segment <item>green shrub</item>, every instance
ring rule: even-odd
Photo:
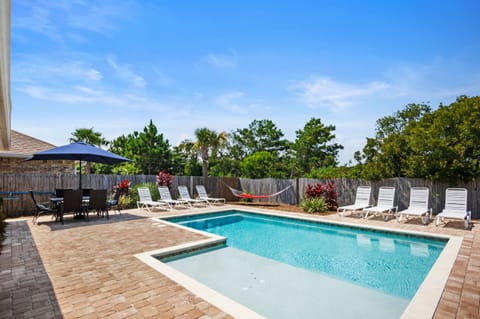
[[[119,207],[122,209],[128,208],[132,208],[136,206],[137,199],[132,198],[132,196],[127,194],[124,194],[120,195],[118,202]],[[137,197],[138,199],[138,194]]]
[[[244,197],[240,199],[240,201],[245,202],[253,202],[253,198]],[[247,194],[252,195],[252,193],[248,191],[245,191],[244,194]]]
[[[305,212],[309,213],[324,212],[328,210],[327,204],[324,198],[318,197],[309,197],[311,198],[307,198],[302,202],[301,206]]]

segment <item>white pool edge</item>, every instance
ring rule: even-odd
[[[160,218],[175,217],[181,217],[191,215],[207,214],[233,210],[249,213],[259,213],[274,216],[291,218],[319,223],[382,231],[390,233],[407,234],[431,238],[448,239],[447,243],[423,282],[403,313],[400,319],[423,319],[432,318],[434,314],[463,241],[463,237],[414,231],[409,231],[376,226],[353,224],[342,222],[321,220],[317,218],[276,211],[254,208],[245,209],[244,207],[232,206],[226,206],[201,211],[191,212],[180,215],[164,215]],[[236,318],[264,318],[257,313],[208,287],[167,265],[153,256],[165,256],[219,244],[225,241],[224,237],[197,230],[159,219],[159,217],[151,217],[154,221],[180,228],[209,237],[208,239],[146,252],[134,256],[166,276],[218,308]]]
[[[185,251],[189,251],[218,244],[225,242],[225,238],[220,236],[209,234],[211,238],[189,243],[146,252],[134,255],[138,259],[188,290],[224,312],[229,314],[235,318],[244,319],[266,319],[254,311],[231,299],[211,288],[197,281],[192,278],[160,261],[157,257],[165,256],[179,253]],[[204,235],[209,233],[202,232]],[[191,229],[182,226],[182,228]]]
[[[463,237],[451,236],[448,241],[442,252],[415,295],[405,310],[400,319],[414,319],[433,318],[435,312],[459,251],[463,241]]]

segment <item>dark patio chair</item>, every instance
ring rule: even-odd
[[[59,210],[59,218],[63,225],[64,224],[63,217],[66,212],[72,212],[78,216],[82,216],[86,215],[87,220],[89,219],[88,212],[83,204],[82,190],[64,190],[63,203]]]
[[[55,189],[55,196],[59,198],[63,198],[64,196],[64,191],[67,190],[72,190],[70,189]]]
[[[88,206],[88,210],[94,210],[97,214],[98,215],[103,217],[105,212],[106,214],[107,219],[109,219],[108,209],[107,202],[107,190],[103,189],[105,190],[91,190],[90,193],[90,197]]]
[[[29,192],[31,197],[33,201],[35,206],[35,210],[33,218],[33,224],[37,224],[38,217],[43,213],[46,213],[51,214],[55,217],[56,211],[51,208],[47,206],[43,203],[38,203],[35,198],[34,193],[31,189]]]
[[[82,191],[82,196],[87,197],[89,197],[92,190],[91,188],[83,188]]]
[[[114,196],[113,198],[108,200],[107,203],[107,211],[108,209],[112,209],[115,207],[117,212],[121,215],[121,206],[119,203],[121,193],[118,189],[114,194]]]

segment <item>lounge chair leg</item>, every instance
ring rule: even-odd
[[[422,216],[422,223],[425,225],[427,225],[429,217],[428,219],[428,215],[424,215],[426,216]]]

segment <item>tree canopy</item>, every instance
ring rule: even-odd
[[[333,142],[335,138],[334,132],[336,127],[332,125],[325,126],[320,119],[312,118],[305,124],[303,130],[297,130],[295,143],[293,143],[292,147],[295,152],[295,166],[299,173],[299,175],[309,174],[314,169],[315,169],[327,166],[336,166],[338,151],[344,148],[342,145]]]
[[[71,133],[72,137],[68,139],[71,142],[84,142],[92,145],[99,146],[103,146],[108,145],[108,141],[102,136],[102,133],[94,131],[94,127],[90,128],[79,128],[75,130],[75,131]],[[85,173],[90,174],[92,169],[92,165],[90,162],[86,162]],[[97,164],[100,169],[102,166]]]
[[[112,141],[110,148],[111,151],[125,157],[132,159],[131,163],[123,164],[117,169],[124,173],[135,174],[156,174],[162,170],[172,171],[172,160],[171,162],[172,153],[169,141],[164,139],[163,134],[159,133],[152,120],[150,122],[141,132],[135,131],[127,136],[123,135]]]
[[[433,112],[428,105],[420,104],[409,104],[402,110],[377,121],[376,134],[374,138],[368,138],[362,154],[356,154],[362,165],[362,175],[366,178],[411,177],[454,182],[459,180],[466,181],[480,176],[480,97],[471,97],[461,96],[449,105],[441,105]]]
[[[453,182],[470,180],[480,176],[480,97],[459,96],[451,105],[440,105],[434,110],[427,104],[409,104],[400,110],[377,120],[374,137],[368,137],[361,151],[355,152],[354,157],[357,162],[354,166],[338,166],[338,152],[344,147],[336,142],[335,126],[323,124],[320,118],[311,118],[302,129],[297,129],[295,141],[286,140],[282,131],[270,119],[254,120],[246,127],[219,133],[205,127],[195,130],[196,141],[185,140],[173,148],[151,121],[142,131],[123,135],[110,142],[110,150],[134,161],[113,167],[110,172],[134,174],[156,174],[163,169],[173,174],[199,175],[203,172],[203,176],[231,176],[255,178],[271,177],[282,178],[304,177],[327,178],[342,177],[372,179],[395,177],[410,177]],[[78,132],[76,138],[93,133]]]

